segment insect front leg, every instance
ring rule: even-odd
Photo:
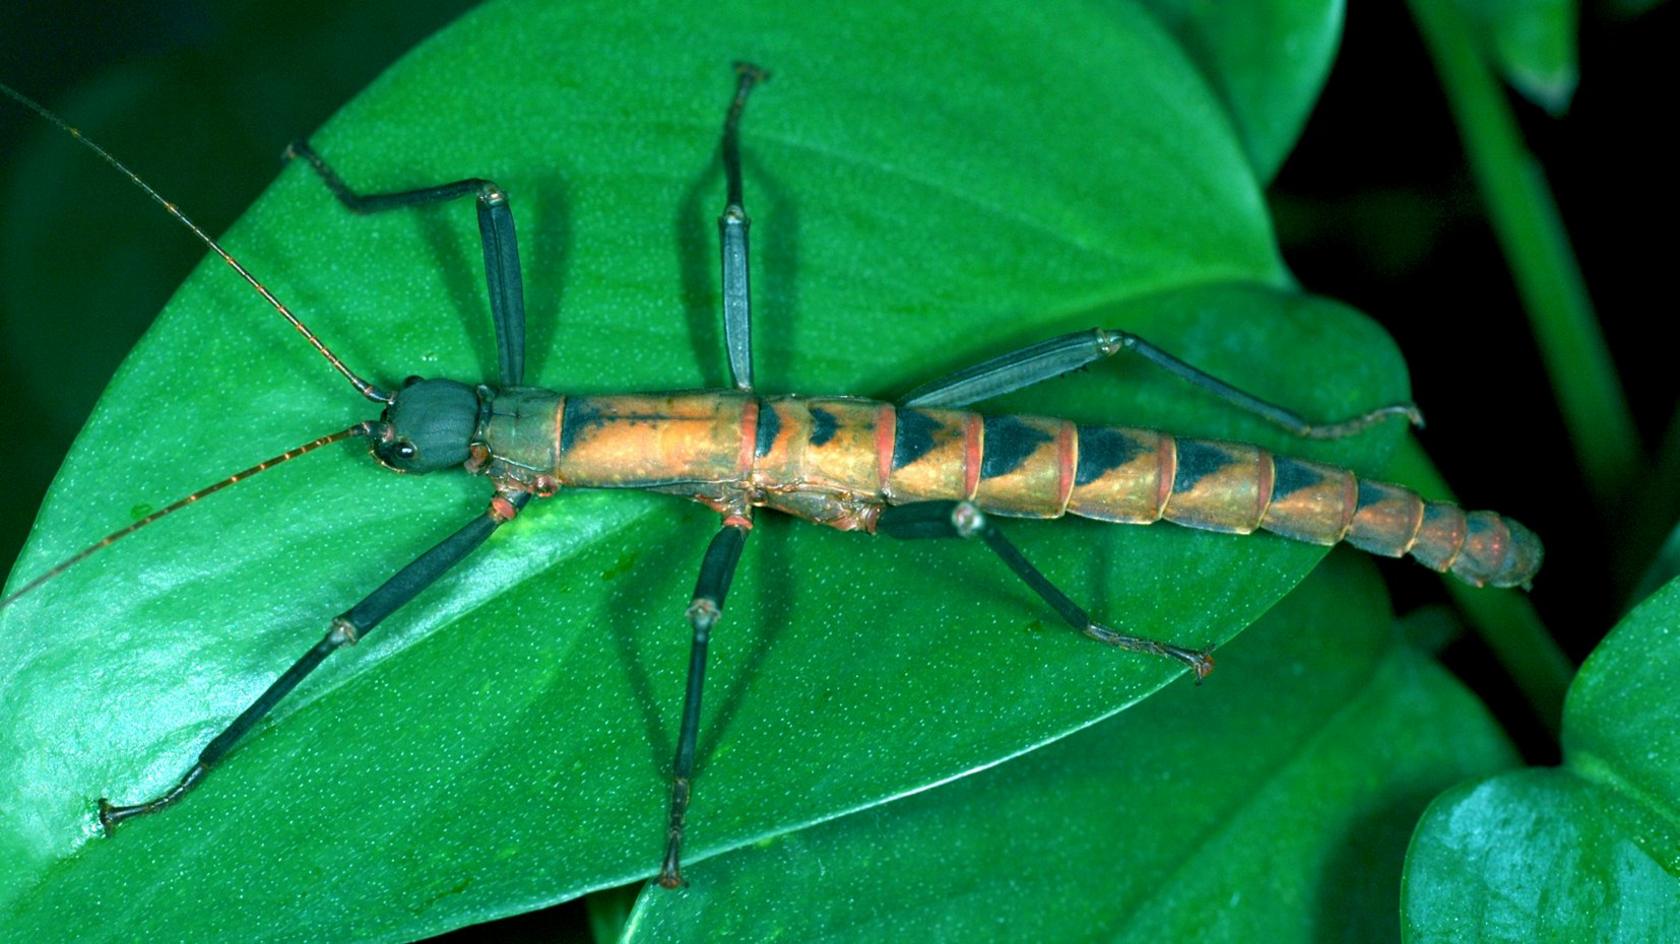
[[[965,501],[928,501],[884,508],[876,521],[876,532],[900,539],[954,538],[979,538],[1018,576],[1071,626],[1093,639],[1115,647],[1168,658],[1185,664],[1193,670],[1198,682],[1212,671],[1213,661],[1207,649],[1195,649],[1122,632],[1093,620],[1088,613],[1058,588],[1002,533],[1001,529],[973,503]]]
[[[658,883],[667,888],[676,888],[683,884],[680,871],[680,856],[687,808],[690,800],[702,693],[710,631],[720,617],[751,523],[749,516],[737,514],[729,516],[708,547],[702,562],[693,597],[685,614],[693,635],[679,738],[674,761],[672,795],[666,849]]]
[[[1424,422],[1416,406],[1408,402],[1387,405],[1354,417],[1326,423],[1313,423],[1296,413],[1248,393],[1185,362],[1144,339],[1124,331],[1097,329],[1072,333],[1001,355],[914,389],[902,401],[905,406],[954,408],[1007,394],[1062,375],[1126,350],[1243,410],[1260,417],[1304,438],[1332,439],[1351,435],[1391,416],[1403,416],[1418,427]]]
[[[361,194],[353,191],[305,141],[296,141],[285,150],[286,159],[300,158],[308,163],[345,208],[359,214],[446,201],[467,195],[475,196],[491,312],[496,333],[501,382],[507,386],[522,386],[525,336],[522,283],[515,225],[506,193],[492,181],[474,177],[425,188],[374,194]]]
[[[347,644],[352,644],[480,546],[499,526],[514,517],[530,499],[529,492],[494,497],[489,510],[408,564],[366,598],[332,620],[326,635],[291,666],[203,749],[198,759],[172,788],[152,799],[135,805],[115,805],[102,797],[98,802],[100,823],[109,836],[122,821],[164,809],[180,799],[195,786],[230,752],[248,731],[330,655]]]

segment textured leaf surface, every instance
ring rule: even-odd
[[[1486,942],[1556,940],[1673,941],[1680,932],[1680,702],[1675,683],[1680,677],[1680,582],[1673,582],[1628,615],[1584,664],[1566,700],[1564,720],[1565,763],[1559,768],[1521,771],[1462,786],[1437,799],[1419,826],[1406,865],[1404,908],[1408,941]]]
[[[512,193],[527,274],[532,378],[580,392],[718,386],[725,378],[716,284],[717,134],[734,58],[753,58],[777,73],[753,101],[744,130],[761,389],[889,395],[940,372],[1050,334],[1102,324],[1132,328],[1199,365],[1312,415],[1337,416],[1406,396],[1402,365],[1382,332],[1348,309],[1292,292],[1276,256],[1255,181],[1216,99],[1168,35],[1141,9],[856,4],[823,18],[729,5],[676,31],[660,7],[505,2],[482,8],[395,66],[312,140],[352,183],[369,191],[488,175]],[[713,516],[660,496],[571,493],[531,509],[470,562],[309,680],[183,804],[98,840],[93,801],[146,797],[174,781],[207,739],[321,634],[328,619],[484,506],[486,484],[457,475],[397,478],[348,445],[272,471],[114,547],[0,616],[0,681],[10,722],[1,733],[0,824],[0,926],[21,936],[398,940],[525,909],[650,874],[657,864],[688,637],[681,615]],[[1170,666],[1109,651],[1062,629],[978,547],[893,544],[770,518],[755,531],[713,651],[689,847],[691,861],[921,788],[1012,755],[1119,710],[1173,678]],[[248,289],[207,262],[126,362],[58,478],[12,584],[165,500],[370,412]],[[493,374],[494,354],[470,207],[352,218],[301,167],[292,167],[225,240],[349,362],[391,384],[410,372],[476,380]],[[1016,526],[1018,541],[1074,593],[1114,620],[1195,644],[1224,642],[1300,580],[1324,551],[1273,539],[1053,521]],[[1105,366],[999,406],[1283,445],[1286,438],[1147,368]],[[1398,430],[1293,451],[1375,471]]]
[[[1400,639],[1369,563],[1338,554],[1222,653],[1220,672],[1201,688],[1178,684],[1139,706],[1017,760],[933,791],[727,854],[693,868],[690,888],[678,895],[647,888],[631,920],[628,940],[1083,940],[1378,941],[1396,936],[1399,866],[1416,817],[1439,789],[1516,760],[1491,717],[1461,686]],[[789,885],[815,885],[816,895],[787,895]]]
[[[1172,30],[1226,104],[1255,172],[1262,181],[1270,180],[1293,147],[1324,84],[1339,45],[1345,12],[1343,0],[1253,0],[1241,3],[1209,3],[1198,0],[1147,0],[1146,5]]]

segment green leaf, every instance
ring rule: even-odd
[[[1240,3],[1217,3],[1206,0],[1145,0],[1145,4],[1179,39],[1227,106],[1257,178],[1269,182],[1291,150],[1323,88],[1339,44],[1345,10],[1343,0],[1250,0]]]
[[[1099,324],[1128,327],[1240,385],[1316,416],[1340,416],[1406,396],[1403,368],[1386,335],[1349,309],[1289,290],[1252,174],[1215,98],[1153,19],[1129,7],[854,4],[825,15],[728,5],[674,32],[669,9],[527,1],[487,5],[413,52],[311,139],[355,187],[377,191],[487,175],[511,193],[525,260],[532,379],[579,393],[723,384],[714,217],[723,201],[716,140],[738,57],[777,73],[754,97],[742,131],[755,255],[757,374],[762,390],[891,395],[945,370],[1053,334]],[[0,615],[0,677],[10,722],[1,732],[0,821],[0,927],[16,935],[174,939],[413,938],[650,875],[658,863],[689,636],[682,615],[713,514],[652,494],[568,493],[530,509],[470,561],[311,678],[181,804],[98,839],[93,802],[149,797],[175,781],[206,741],[324,632],[328,620],[485,506],[486,483],[457,475],[394,477],[346,445],[277,468],[105,550]],[[1012,755],[1116,712],[1174,678],[1172,666],[1100,648],[1064,629],[979,546],[878,542],[765,515],[748,547],[711,655],[689,861],[890,799]],[[129,358],[61,471],[11,586],[137,516],[229,472],[372,412],[219,262],[204,263]],[[225,244],[347,360],[388,385],[407,374],[489,379],[495,359],[470,206],[353,217],[295,165],[227,235]],[[1283,595],[1325,552],[1276,539],[1065,521],[1014,525],[1010,533],[1071,592],[1113,620],[1195,644],[1224,642]],[[1289,446],[1288,438],[1157,371],[1127,363],[1048,385],[998,406]],[[1380,469],[1399,429],[1295,451],[1369,472]]]
[[[1579,11],[1576,0],[1454,0],[1463,8],[1486,54],[1506,80],[1526,98],[1557,116],[1566,111],[1579,80],[1577,41]]]
[[[1138,707],[1016,760],[926,793],[708,860],[690,871],[691,887],[677,895],[652,886],[643,891],[626,940],[952,940],[993,938],[1001,927],[1020,940],[1376,941],[1395,936],[1400,862],[1418,813],[1445,786],[1515,763],[1515,756],[1485,709],[1457,682],[1400,639],[1372,567],[1351,555],[1337,555],[1223,652],[1220,670],[1200,689],[1178,684]],[[787,894],[792,876],[820,887],[818,895]]]
[[[1564,714],[1564,764],[1559,768],[1521,771],[1462,786],[1438,798],[1420,824],[1407,860],[1403,907],[1408,940],[1473,942],[1559,940],[1671,941],[1680,922],[1680,706],[1674,679],[1680,678],[1680,585],[1676,580],[1624,618],[1584,664],[1569,693]]]

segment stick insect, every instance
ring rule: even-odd
[[[998,518],[1055,518],[1070,514],[1105,522],[1145,524],[1163,520],[1201,530],[1244,534],[1260,530],[1321,546],[1345,542],[1374,554],[1408,557],[1474,585],[1525,586],[1541,564],[1541,544],[1526,528],[1499,515],[1425,500],[1400,486],[1359,480],[1352,472],[1238,443],[1191,439],[1139,428],[1085,425],[1041,416],[987,416],[965,408],[1121,355],[1135,358],[1302,438],[1341,438],[1395,418],[1420,422],[1411,403],[1386,404],[1345,419],[1319,423],[1239,389],[1122,328],[1094,328],[1026,346],[925,384],[897,401],[764,394],[755,385],[748,241],[740,133],[749,96],[769,73],[738,63],[736,89],[725,110],[720,145],[728,192],[718,223],[724,334],[733,389],[585,396],[547,390],[525,384],[525,310],[518,239],[507,192],[489,179],[469,178],[403,191],[364,194],[306,142],[294,143],[287,155],[307,165],[345,210],[363,215],[470,198],[475,203],[497,353],[496,384],[414,376],[392,391],[365,379],[213,238],[111,156],[32,101],[2,85],[0,90],[77,137],[173,215],[268,303],[379,415],[304,444],[183,497],[30,578],[0,602],[9,605],[107,545],[252,475],[333,443],[362,439],[380,466],[409,475],[458,470],[486,479],[492,493],[485,510],[328,622],[323,636],[202,748],[171,787],[153,796],[99,798],[98,819],[107,836],[128,820],[159,813],[184,800],[215,768],[236,761],[237,747],[254,726],[336,652],[355,644],[535,502],[575,489],[638,489],[690,499],[718,513],[721,524],[703,554],[685,617],[691,641],[658,882],[679,887],[711,633],[718,623],[759,508],[836,528],[904,539],[968,540],[986,548],[1072,629],[1099,643],[1177,662],[1200,680],[1213,668],[1208,649],[1104,623],[1065,592],[1008,538]]]

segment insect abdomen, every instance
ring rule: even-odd
[[[983,417],[954,411],[900,409],[896,418],[898,441],[885,497],[893,504],[938,498],[968,498],[995,515],[1048,518],[1067,513],[1102,521],[1142,524],[1165,520],[1196,529],[1233,533],[1263,530],[1321,546],[1345,541],[1365,551],[1391,557],[1411,555],[1425,565],[1476,585],[1525,585],[1539,567],[1542,551],[1538,539],[1523,526],[1491,512],[1466,512],[1448,503],[1428,502],[1400,485],[1361,481],[1349,470],[1273,454],[1257,446],[1177,437],[1143,429],[1084,425],[1042,417]],[[905,448],[907,431],[927,449]]]

